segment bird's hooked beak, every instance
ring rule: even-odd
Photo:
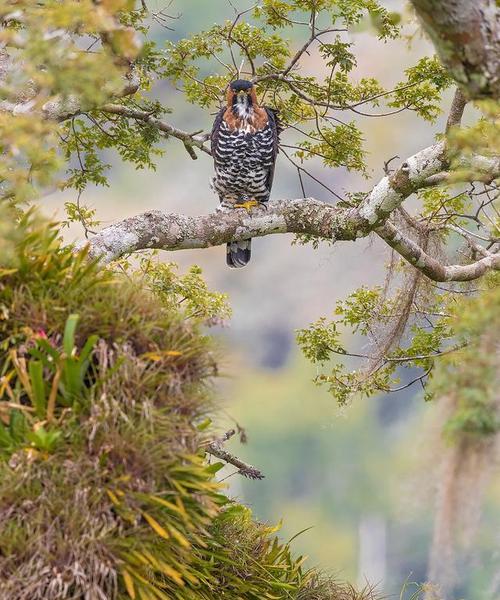
[[[231,107],[234,114],[241,118],[249,118],[253,113],[254,108],[255,94],[253,86],[250,82],[243,81],[239,82],[235,82],[228,87],[227,98],[228,107]]]
[[[233,110],[237,112],[238,116],[243,117],[248,117],[251,113],[253,109],[252,102],[251,89],[236,90],[234,94],[233,105]]]
[[[250,100],[250,90],[240,90],[236,92],[236,99],[239,104],[248,104]]]

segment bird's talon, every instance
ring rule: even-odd
[[[260,205],[258,204],[260,203],[255,200],[249,200],[242,203],[233,204],[235,208],[243,208],[249,211],[254,207]]]

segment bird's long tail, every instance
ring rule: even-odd
[[[227,243],[227,254],[226,258],[228,266],[232,268],[240,268],[245,266],[250,261],[251,255],[251,239],[235,242]]]

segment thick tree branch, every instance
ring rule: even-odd
[[[90,256],[109,262],[129,253],[145,249],[177,250],[209,247],[224,244],[228,242],[280,233],[303,234],[332,241],[353,240],[363,237],[374,231],[402,256],[431,279],[438,281],[462,281],[476,278],[488,270],[500,268],[499,254],[488,254],[472,265],[444,265],[426,254],[415,242],[400,233],[388,220],[389,215],[402,204],[405,199],[418,189],[427,185],[428,179],[447,168],[444,142],[439,142],[410,157],[392,174],[383,178],[357,207],[337,207],[312,198],[275,201],[266,208],[258,208],[249,213],[244,209],[225,210],[206,215],[192,217],[153,211],[129,218],[106,228],[89,240]],[[500,173],[500,159],[474,157],[474,168],[489,173],[489,177],[498,177]]]
[[[243,209],[223,211],[196,217],[152,211],[122,221],[105,229],[89,240],[89,252],[93,258],[99,257],[105,262],[110,262],[126,254],[145,249],[177,250],[209,247],[243,239],[281,233],[304,234],[333,241],[354,240],[374,231],[412,265],[434,281],[466,281],[475,279],[492,269],[500,269],[500,254],[490,254],[469,265],[444,265],[424,252],[415,242],[397,230],[395,226],[387,221],[383,225],[375,227],[360,216],[358,209],[341,209],[311,198],[292,200],[283,200],[270,204],[267,210],[258,208],[250,214]]]
[[[333,206],[311,198],[292,200],[282,200],[272,203],[266,208],[256,208],[250,213],[243,209],[230,209],[193,217],[180,214],[170,214],[159,211],[150,211],[124,220],[106,228],[89,240],[90,254],[108,263],[128,253],[150,248],[169,250],[176,250],[211,247],[238,240],[280,233],[308,233],[330,240],[353,239],[368,232],[369,224],[360,217],[355,217],[356,209],[337,209]]]
[[[90,110],[94,107],[83,107],[81,101],[77,96],[70,96],[64,99],[60,99],[56,98],[47,102],[43,105],[39,114],[44,119],[60,122],[79,114],[86,110]],[[34,108],[34,99],[37,93],[35,89],[24,90],[22,95],[14,101],[3,100],[0,104],[0,111],[7,112],[14,114],[23,114],[36,112]],[[134,94],[139,89],[140,83],[140,76],[132,67],[123,78],[123,84],[121,88],[112,91],[113,98],[119,98]]]
[[[489,98],[498,99],[500,95],[500,15],[496,0],[410,0],[422,22],[424,28],[432,40],[443,63],[460,86],[467,97],[472,99]]]

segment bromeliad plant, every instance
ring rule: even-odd
[[[375,597],[370,589],[359,593],[303,567],[303,558],[293,556],[289,545],[276,539],[276,529],[254,522],[249,510],[229,500],[214,477],[223,464],[207,464],[205,450],[213,435],[208,417],[215,410],[209,382],[216,371],[212,344],[201,328],[227,315],[223,297],[195,284],[201,279],[198,270],[180,278],[171,266],[156,267],[148,261],[139,277],[129,271],[126,278],[87,260],[86,255],[61,246],[56,230],[31,214],[18,219],[14,233],[4,228],[0,244],[5,251],[0,261],[0,371],[3,375],[0,384],[0,597],[12,600],[80,599],[119,600],[197,600],[234,599],[367,600]]]
[[[0,389],[0,402],[5,395],[9,401],[0,405],[4,422],[0,421],[0,446],[9,451],[23,445],[28,451],[31,447],[46,454],[52,452],[61,438],[62,432],[58,427],[59,421],[67,415],[75,412],[85,395],[85,381],[90,364],[90,356],[98,338],[96,335],[90,336],[79,353],[75,344],[75,331],[79,316],[75,314],[68,317],[65,327],[61,350],[52,343],[43,331],[36,333],[31,341],[32,345],[23,356],[15,349],[10,350],[8,359],[3,368],[13,367],[2,377]]]

